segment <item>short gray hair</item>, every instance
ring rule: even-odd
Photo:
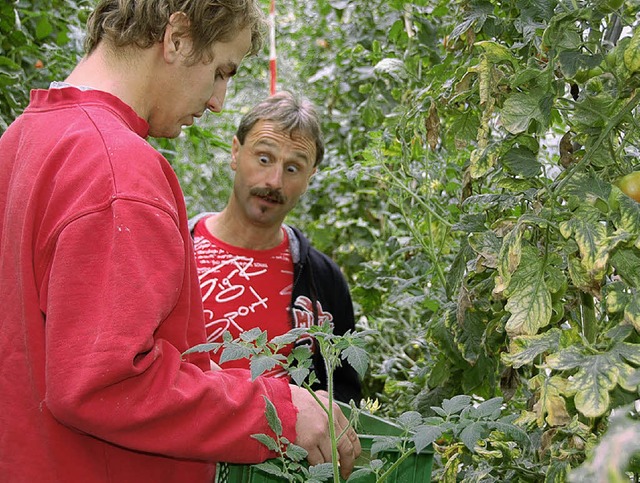
[[[287,91],[280,91],[255,105],[243,116],[237,129],[236,136],[240,144],[244,144],[246,137],[258,121],[270,121],[278,125],[288,136],[301,135],[311,138],[315,142],[316,156],[314,167],[320,164],[324,156],[325,149],[317,111],[314,105],[307,98],[299,98]]]

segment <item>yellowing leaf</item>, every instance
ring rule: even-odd
[[[519,67],[518,63],[511,52],[507,47],[492,41],[487,40],[485,41],[479,41],[475,43],[475,46],[479,47],[483,50],[485,55],[489,62],[496,64],[503,62],[510,62],[515,68]]]
[[[611,248],[605,226],[599,222],[599,211],[592,207],[585,206],[575,212],[573,218],[561,224],[561,233],[567,238],[571,237],[575,240],[579,247],[581,263],[584,268],[591,279],[598,281],[603,279],[608,259],[609,253]]]
[[[527,364],[531,364],[540,354],[557,350],[560,341],[561,333],[559,329],[552,329],[542,334],[529,336],[521,336],[513,338],[510,343],[509,352],[501,354],[501,358],[504,363],[517,369]]]
[[[575,392],[574,402],[579,412],[587,417],[597,417],[603,415],[609,410],[610,393],[618,384],[627,388],[634,372],[627,362],[634,364],[640,363],[640,345],[628,343],[619,343],[605,353],[594,354],[590,353],[586,354],[579,348],[575,346],[570,347],[558,353],[547,357],[546,361],[549,368],[560,370],[578,369],[577,373],[572,376],[565,395]]]
[[[544,262],[537,251],[531,247],[524,247],[522,259],[518,268],[514,273],[508,289],[505,294],[508,298],[505,308],[510,312],[511,316],[506,324],[506,330],[510,337],[524,334],[533,335],[537,333],[539,329],[548,325],[552,312],[552,302],[550,292],[546,285],[544,278]]]
[[[629,44],[626,48],[623,55],[624,64],[628,68],[631,73],[638,71],[640,71],[640,29],[636,29],[632,38]]]
[[[538,426],[543,427],[545,419],[550,426],[559,426],[568,424],[571,418],[566,408],[566,402],[562,394],[565,390],[566,385],[566,381],[558,376],[547,378],[542,373],[530,380],[530,385],[531,389],[537,390],[538,399],[533,408],[536,414]]]

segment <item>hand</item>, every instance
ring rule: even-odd
[[[314,465],[332,461],[331,443],[328,422],[328,415],[308,391],[295,385],[291,385],[292,401],[298,410],[296,425],[296,439],[295,444],[305,449],[308,453],[307,459],[310,465]],[[339,440],[337,448],[341,475],[343,479],[347,479],[353,470],[354,464],[361,452],[360,442],[354,429],[350,427]],[[336,436],[340,436],[348,424],[348,420],[338,406],[334,402],[333,407],[335,430]],[[316,394],[327,408],[329,401],[327,392],[321,391]]]

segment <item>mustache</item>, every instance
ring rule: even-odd
[[[262,188],[252,188],[250,191],[250,195],[268,199],[272,201],[283,205],[286,201],[286,197],[282,194],[280,190],[279,190],[266,187]]]

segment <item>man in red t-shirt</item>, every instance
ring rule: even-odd
[[[231,166],[235,173],[233,193],[221,213],[204,213],[191,220],[198,273],[203,298],[208,342],[221,342],[226,330],[236,339],[242,332],[258,327],[266,332],[270,340],[296,327],[308,327],[313,324],[332,323],[334,333],[342,334],[355,328],[352,304],[347,284],[340,270],[333,261],[313,247],[300,231],[285,224],[284,219],[307,189],[309,181],[323,158],[324,148],[316,110],[308,100],[295,98],[290,92],[280,92],[258,103],[242,119],[232,143]],[[356,371],[343,361],[334,376],[335,397],[343,401],[360,400],[360,383]],[[314,368],[319,381],[314,389],[327,390],[325,363],[316,350],[314,354]],[[248,367],[248,359],[224,362],[223,367]],[[281,377],[285,372],[277,366],[270,374]],[[219,363],[221,351],[212,354],[213,363]],[[301,342],[316,346],[310,338]]]

